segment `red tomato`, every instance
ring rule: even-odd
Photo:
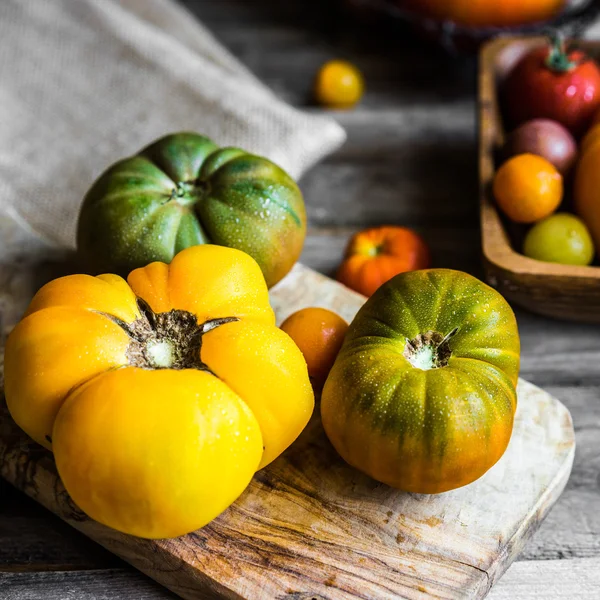
[[[504,91],[507,115],[514,126],[534,118],[546,118],[555,120],[562,124],[576,136],[581,135],[588,127],[596,111],[600,106],[600,70],[594,61],[581,51],[575,50],[567,52],[562,41],[556,38],[553,45],[534,49],[521,60],[507,78]]]

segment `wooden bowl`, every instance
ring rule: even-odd
[[[564,319],[589,322],[600,322],[600,267],[594,266],[583,267],[543,262],[528,258],[521,254],[513,247],[504,222],[496,208],[491,190],[495,169],[495,155],[504,143],[504,132],[498,99],[498,86],[509,71],[524,54],[533,47],[546,43],[545,38],[504,38],[487,43],[480,52],[479,84],[479,139],[480,209],[483,260],[488,282],[499,291],[510,301],[542,315]],[[600,56],[600,42],[581,42],[576,45],[595,57]]]

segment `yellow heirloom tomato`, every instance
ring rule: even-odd
[[[202,527],[229,506],[243,491],[256,471],[273,460],[295,440],[310,418],[315,403],[304,358],[292,339],[276,327],[265,281],[258,264],[248,255],[232,248],[206,245],[191,247],[176,255],[170,265],[155,262],[130,274],[127,282],[116,275],[71,275],[50,282],[35,295],[26,314],[8,338],[5,356],[5,388],[8,407],[14,419],[32,438],[54,452],[58,472],[69,494],[84,512],[100,522],[124,532],[147,538],[175,537]]]

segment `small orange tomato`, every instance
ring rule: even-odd
[[[310,307],[298,311],[289,316],[281,325],[281,329],[291,337],[302,353],[307,363],[309,375],[315,384],[323,384],[335,360],[343,342],[348,325],[339,315],[327,309]]]
[[[600,140],[600,120],[591,126],[581,143],[581,155],[582,155],[591,150]]]
[[[363,78],[360,72],[355,66],[348,62],[339,60],[333,60],[324,64],[320,69],[317,75],[315,85],[315,96],[317,101],[322,105],[337,109],[351,108],[361,99],[364,89],[364,83]]]
[[[532,223],[551,215],[558,207],[563,197],[563,184],[562,177],[555,167],[547,160],[539,156],[527,153],[518,155],[508,160],[498,170],[493,181],[493,190],[496,201],[503,212],[513,221],[519,223]]]
[[[396,275],[403,272],[426,268],[430,267],[430,255],[428,247],[422,238],[415,232],[405,227],[393,226],[383,226],[365,230],[357,233],[350,240],[346,250],[345,257],[337,273],[337,279],[346,286],[366,296],[370,296],[384,283]]]

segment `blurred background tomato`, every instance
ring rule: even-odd
[[[427,37],[436,41],[448,50],[473,52],[486,40],[499,34],[530,34],[546,30],[549,26],[562,30],[566,37],[576,37],[600,16],[600,3],[596,0],[341,0],[344,5],[362,17],[371,16],[376,20],[389,21],[418,30]]]

